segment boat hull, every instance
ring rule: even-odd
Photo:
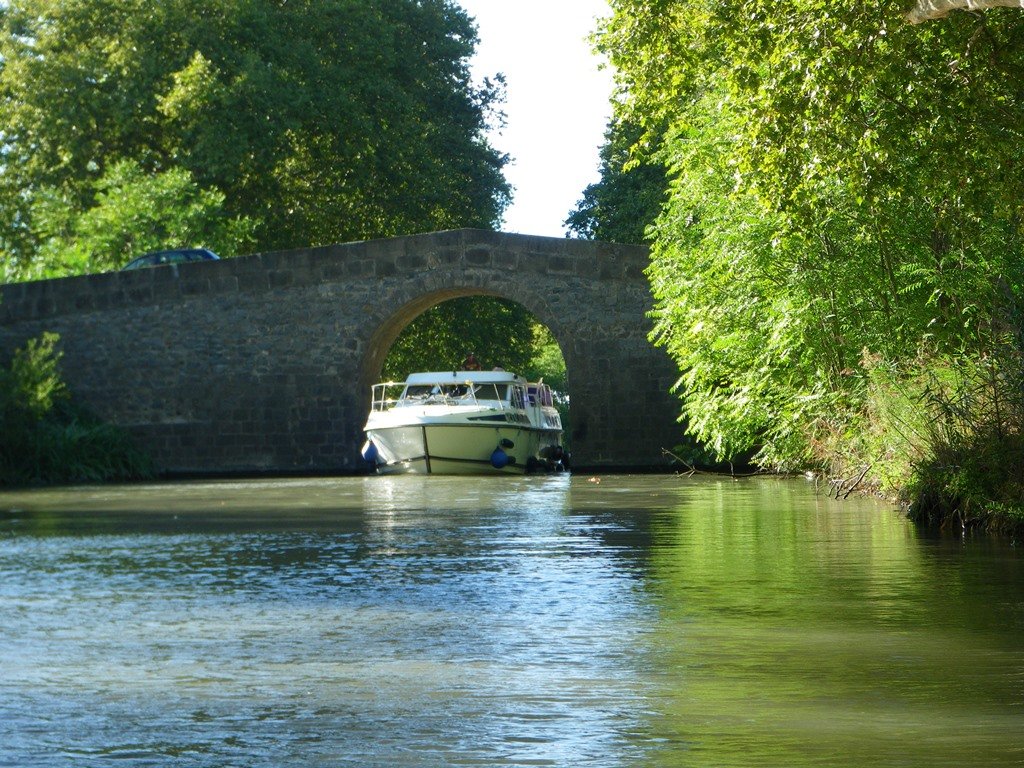
[[[405,382],[384,382],[373,386],[371,408],[364,431],[367,437],[361,455],[381,473],[458,474],[520,474],[531,471],[564,469],[568,463],[561,446],[561,421],[550,388],[540,382],[532,384],[514,373],[496,371],[437,371],[410,374]]]
[[[436,424],[412,424],[367,428],[366,435],[375,448],[377,472],[387,474],[522,474],[528,471],[560,468],[560,431],[510,425]],[[497,449],[502,453],[495,457]]]

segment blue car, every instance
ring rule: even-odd
[[[218,255],[206,248],[189,248],[187,249],[175,249],[150,252],[136,258],[124,266],[121,270],[128,270],[172,264],[177,264],[201,261],[219,260]]]

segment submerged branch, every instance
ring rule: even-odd
[[[833,489],[835,492],[834,499],[847,499],[850,495],[862,482],[871,468],[872,464],[867,464],[856,478],[837,479],[830,479],[829,483],[831,487],[829,494],[831,497]]]
[[[687,468],[686,472],[676,473],[688,477],[696,474],[700,474],[716,476],[721,476],[724,472],[704,470],[699,469],[676,454],[668,449],[662,448],[662,454],[670,457]],[[759,471],[748,473],[736,473],[734,467],[733,462],[727,461],[730,467],[729,476],[735,479],[740,478],[757,476],[764,473]]]

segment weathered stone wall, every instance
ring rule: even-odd
[[[613,468],[666,465],[660,449],[678,441],[677,402],[668,392],[676,375],[666,355],[647,342],[651,298],[643,272],[648,258],[644,248],[467,230],[247,256],[220,261],[2,286],[0,290],[0,352],[5,356],[29,338],[48,330],[61,334],[65,377],[78,397],[105,419],[126,427],[163,471],[197,473],[314,471],[359,471],[360,432],[369,404],[369,387],[378,377],[389,346],[409,321],[434,303],[459,296],[486,294],[517,300],[549,327],[563,350],[569,374],[575,464],[580,467]]]

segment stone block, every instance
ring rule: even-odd
[[[409,253],[396,258],[396,269],[401,272],[405,272],[421,270],[427,268],[427,259],[422,253]]]
[[[374,275],[379,278],[385,278],[392,277],[400,273],[395,262],[391,260],[378,260],[374,262]]]
[[[295,275],[296,274],[286,269],[267,270],[267,276],[268,286],[272,289],[288,288],[296,283]]]
[[[572,273],[574,264],[572,260],[564,256],[547,256],[545,270],[549,274],[555,275]]]

